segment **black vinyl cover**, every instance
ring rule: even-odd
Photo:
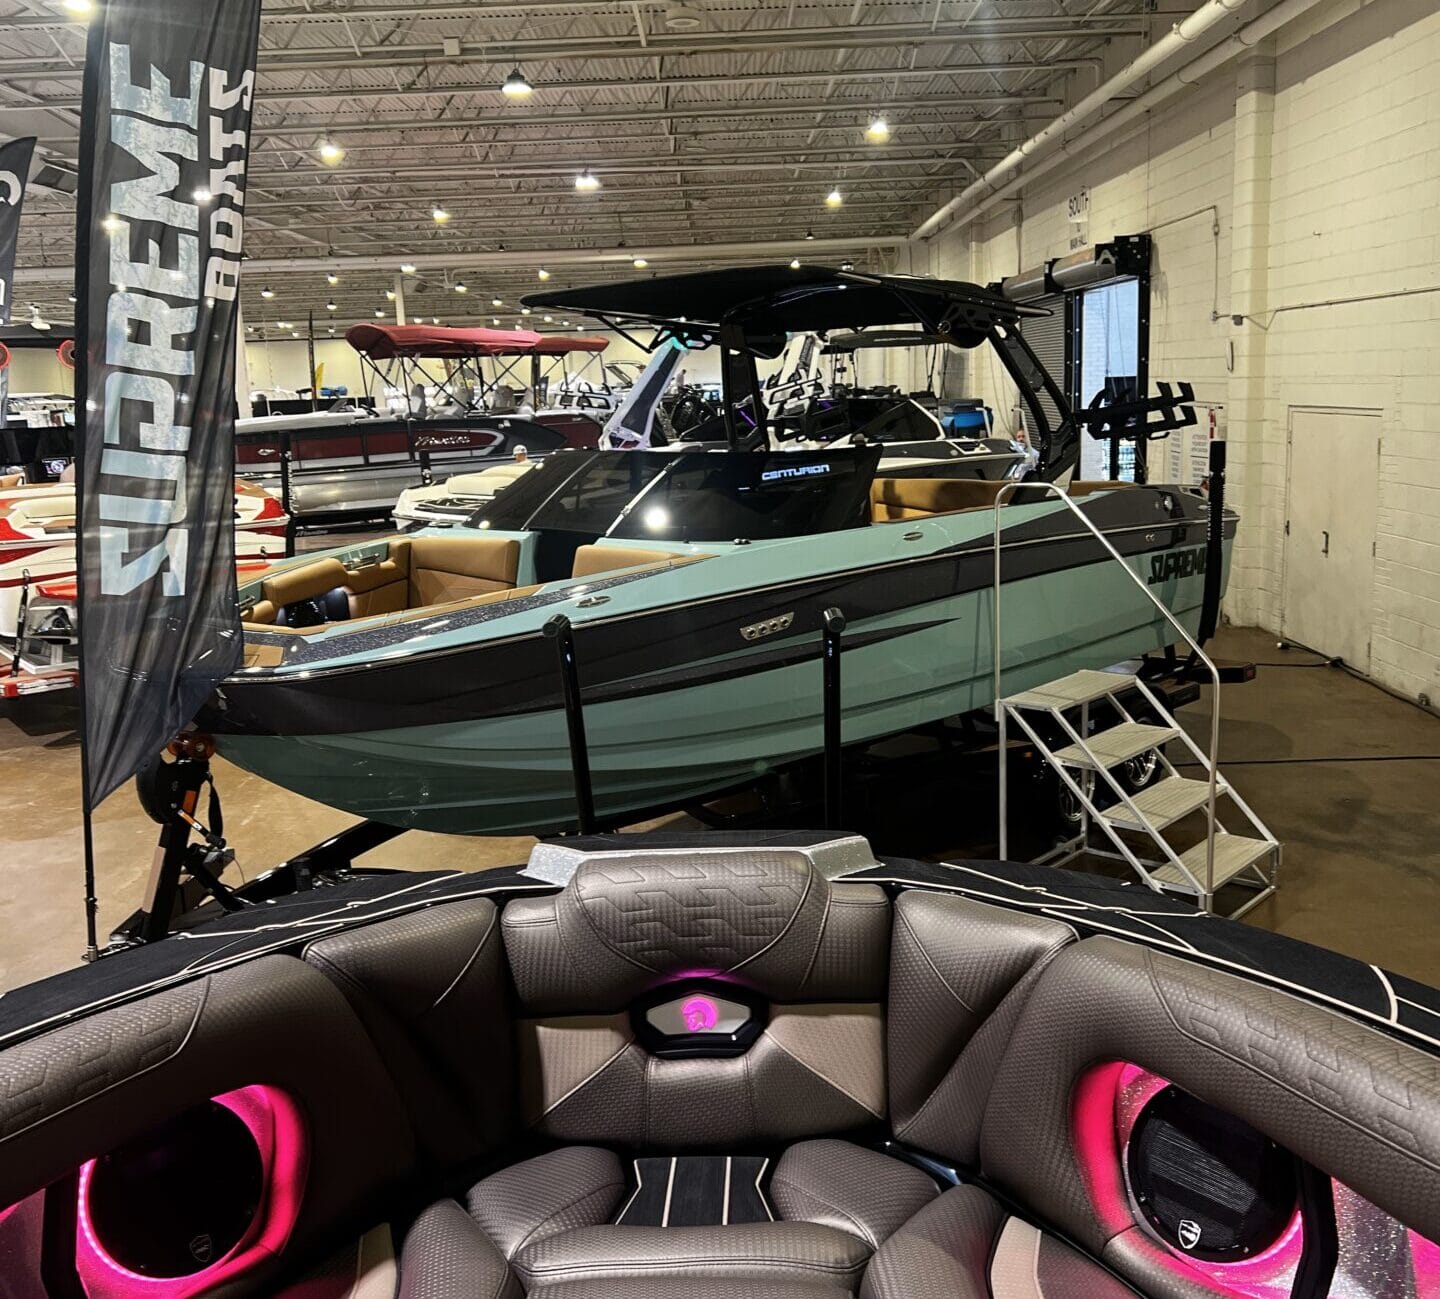
[[[11,141],[0,147],[0,327],[8,324],[13,310],[13,273],[24,195],[35,144],[35,136]],[[8,365],[2,364],[7,358],[0,354],[0,429],[5,428],[9,378]]]
[[[183,726],[241,658],[233,537],[234,358],[246,169],[259,23],[260,0],[108,0],[91,20],[85,78],[77,239],[77,414],[79,421],[81,627],[88,806],[93,807],[134,773]]]

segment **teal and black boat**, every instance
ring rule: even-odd
[[[747,449],[744,404],[731,391],[732,446],[718,451],[560,451],[480,508],[464,527],[414,533],[287,561],[240,591],[246,665],[222,687],[204,722],[231,761],[302,794],[391,825],[470,833],[544,832],[575,823],[567,717],[547,623],[563,613],[573,629],[596,814],[608,823],[702,800],[822,750],[821,631],[827,609],[844,613],[843,741],[856,744],[991,707],[997,481],[881,476],[879,446],[804,452]],[[652,280],[542,298],[632,331],[648,322],[658,344],[722,344],[731,389],[742,360],[773,353],[791,331],[910,323],[959,347],[994,345],[1034,415],[1041,475],[1051,479],[1073,468],[1080,429],[1016,329],[1025,309],[969,284],[783,267]],[[1070,509],[1046,490],[1010,487],[1001,510],[1005,687],[1017,689],[1167,647],[1174,632]],[[1205,599],[1207,501],[1190,488],[1070,482],[1068,494],[1167,607],[1194,631]],[[1142,425],[1163,403],[1142,402],[1106,418]],[[1042,386],[1062,417],[1052,426],[1037,399]],[[1225,558],[1236,519],[1224,519]]]

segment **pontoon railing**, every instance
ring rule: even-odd
[[[1014,481],[1003,484],[994,500],[994,569],[992,602],[994,706],[998,730],[999,829],[999,855],[1002,860],[1008,859],[1008,741],[1003,689],[1001,590],[1003,573],[1002,510],[1017,489],[1043,490],[1058,499],[1096,540],[1143,595],[1153,605],[1190,648],[1197,662],[1203,664],[1211,677],[1212,689],[1208,774],[1205,881],[1206,903],[1214,895],[1214,862],[1218,785],[1218,758],[1221,680],[1218,667],[1176,616],[1149,588],[1106,536],[1068,494],[1067,490],[1052,481]]]

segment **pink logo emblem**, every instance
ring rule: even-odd
[[[681,1014],[690,1032],[704,1032],[714,1028],[718,1020],[718,1008],[712,1000],[703,996],[694,996],[684,1001],[681,1006]]]

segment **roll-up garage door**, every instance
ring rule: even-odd
[[[1067,294],[1053,293],[1025,300],[1025,305],[1046,308],[1051,314],[1045,317],[1027,317],[1021,323],[1021,332],[1061,393],[1068,393],[1067,366]],[[1060,425],[1060,412],[1047,393],[1039,394],[1040,403],[1053,432]]]

